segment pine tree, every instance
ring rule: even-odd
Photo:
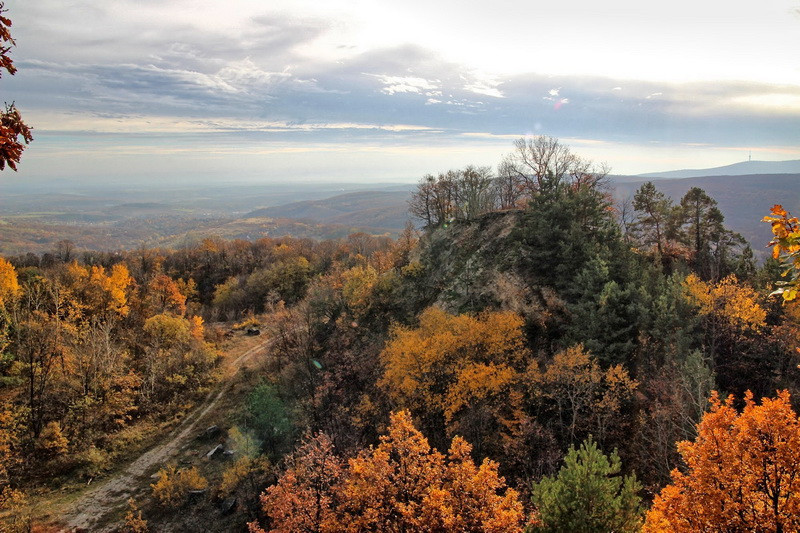
[[[533,530],[542,533],[553,533],[638,532],[641,524],[640,498],[637,494],[641,487],[634,475],[620,476],[621,462],[615,450],[609,457],[600,450],[590,437],[577,449],[571,447],[565,459],[565,464],[555,477],[546,477],[533,487],[532,499],[539,511],[541,523]]]

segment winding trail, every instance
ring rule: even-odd
[[[229,364],[228,374],[217,391],[211,391],[204,401],[193,411],[166,437],[165,441],[145,452],[121,472],[85,493],[65,510],[58,520],[64,532],[84,531],[99,532],[114,531],[113,524],[100,528],[108,515],[127,505],[127,501],[141,485],[146,475],[154,466],[166,463],[170,457],[191,441],[197,424],[212,410],[228,391],[233,383],[232,376],[251,358],[266,351],[272,343],[270,339],[247,350]]]

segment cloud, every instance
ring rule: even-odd
[[[467,91],[472,92],[476,94],[488,96],[495,98],[503,98],[504,94],[500,89],[502,82],[498,77],[475,71],[471,71],[461,75],[466,82],[463,88]]]
[[[438,80],[427,80],[423,78],[410,76],[392,76],[368,74],[367,75],[377,77],[385,86],[381,90],[384,94],[393,95],[399,93],[411,93],[420,94],[424,92],[428,95],[427,91],[439,89]]]

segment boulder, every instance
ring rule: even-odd
[[[237,500],[235,497],[230,497],[224,500],[223,500],[220,506],[220,510],[222,515],[224,516],[232,514],[236,510]]]
[[[224,451],[224,448],[222,444],[218,444],[218,445],[211,449],[206,455],[206,457],[210,459],[211,458],[220,453]]]

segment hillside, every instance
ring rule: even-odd
[[[309,200],[255,210],[247,214],[242,218],[258,218],[263,217],[308,220],[320,223],[377,228],[402,229],[409,218],[407,204],[410,194],[408,190],[399,191],[360,191],[343,194],[320,200]]]

